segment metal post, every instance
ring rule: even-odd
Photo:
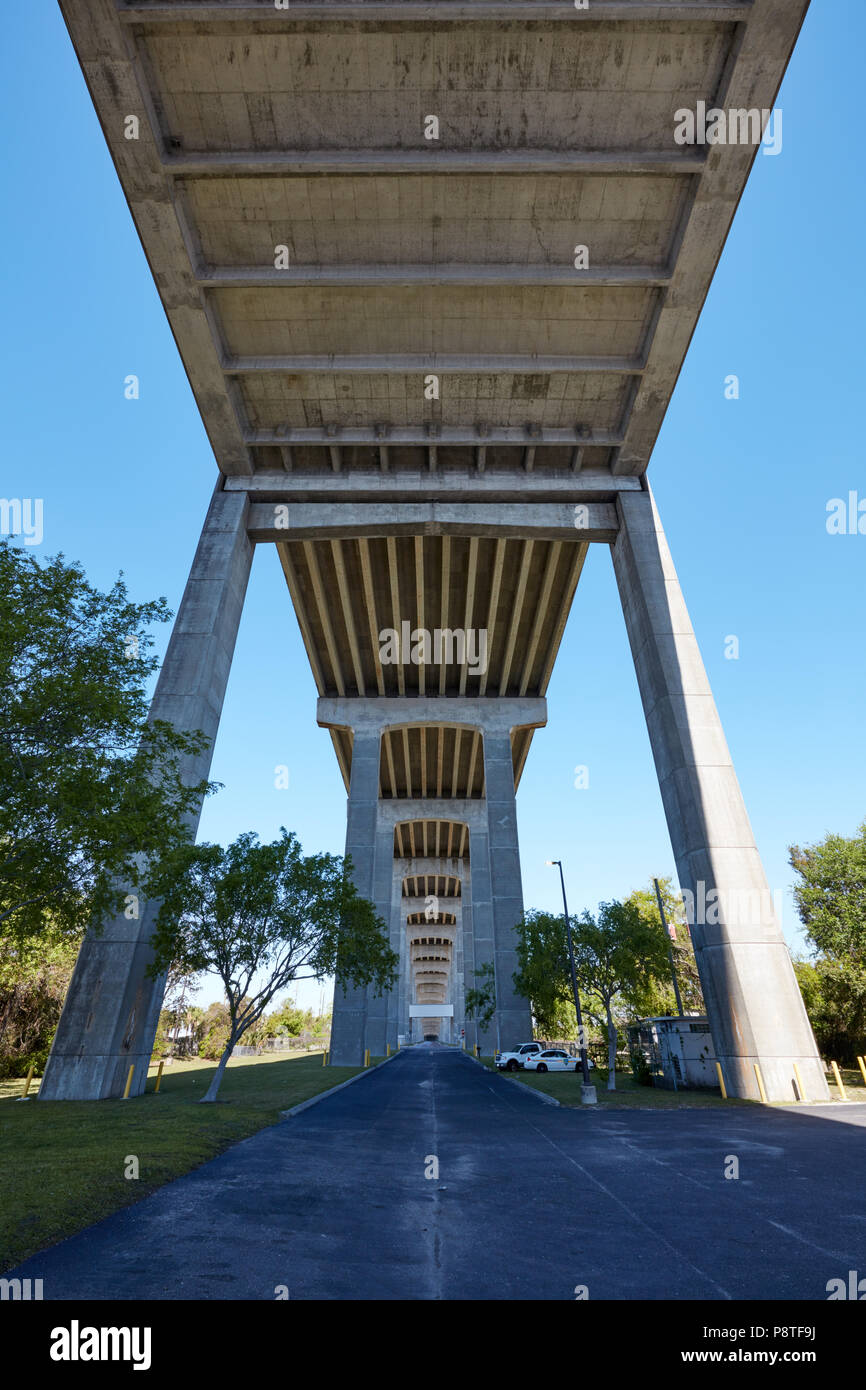
[[[668,938],[668,953],[677,1008],[679,1017],[684,1017],[684,1012],[676,974],[674,959],[672,949],[672,940],[665,913],[658,879],[656,878],[654,883],[662,924]]]
[[[588,1086],[592,1084],[590,1080],[582,1017],[573,948],[573,942],[570,921],[567,904],[563,870],[561,861],[549,861],[559,867],[568,945],[570,968],[578,1029],[578,1034],[583,1084]]]

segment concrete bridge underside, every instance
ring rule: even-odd
[[[332,1060],[350,1064],[420,1032],[510,1045],[530,1035],[529,1005],[513,992],[514,925],[523,911],[515,795],[535,731],[546,723],[545,694],[589,545],[610,548],[682,889],[761,894],[767,885],[646,473],[651,453],[755,153],[755,145],[681,146],[674,141],[675,112],[683,107],[771,108],[807,6],[805,0],[569,3],[406,0],[271,4],[59,0],[213,448],[219,474],[154,701],[153,714],[215,738],[254,547],[276,545],[318,693],[317,722],[329,730],[348,793],[348,841],[359,888],[375,903],[401,961],[397,988],[378,999],[365,990],[336,991]],[[723,917],[692,930],[715,1043],[730,1094],[757,1097],[756,1062],[771,1099],[792,1099],[796,1061],[811,1099],[827,1089],[779,925],[771,914],[747,923]],[[118,1095],[133,1064],[133,1093],[143,1090],[163,989],[146,976],[153,911],[146,904],[139,922],[115,921],[83,947],[40,1095],[51,1098]],[[486,1034],[465,1019],[465,994],[492,964],[498,1008]],[[190,778],[207,775],[211,750],[188,763]]]

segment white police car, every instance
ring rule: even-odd
[[[574,1057],[562,1049],[547,1049],[526,1058],[523,1063],[524,1069],[540,1073],[558,1071],[577,1071],[581,1069],[581,1057]],[[593,1066],[592,1060],[587,1058],[588,1066],[591,1070]]]

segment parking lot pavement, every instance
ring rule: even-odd
[[[10,1274],[43,1279],[44,1299],[273,1299],[281,1285],[291,1299],[573,1299],[585,1290],[590,1299],[827,1299],[826,1282],[856,1269],[866,1276],[866,1209],[862,1199],[866,1105],[659,1111],[559,1109],[541,1104],[523,1087],[485,1071],[457,1050],[428,1046],[409,1049],[352,1086],[241,1143],[135,1205],[32,1258]]]

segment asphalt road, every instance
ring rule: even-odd
[[[323,1102],[256,1135],[135,1205],[31,1259],[11,1273],[44,1280],[44,1299],[273,1299],[279,1285],[294,1299],[575,1299],[575,1286],[586,1286],[590,1299],[827,1299],[826,1282],[857,1270],[866,1277],[866,1208],[863,1175],[866,1105],[817,1107],[806,1110],[576,1111],[544,1105],[519,1084],[490,1074],[460,1052],[428,1046],[410,1050]],[[739,1160],[739,1178],[724,1178],[729,1155]]]

